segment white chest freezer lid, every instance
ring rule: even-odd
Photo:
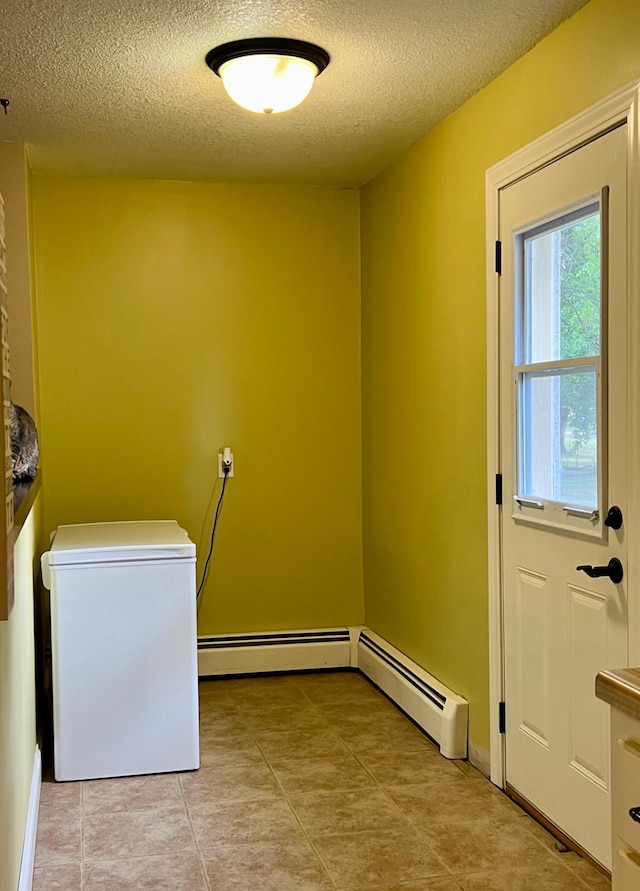
[[[66,525],[59,526],[55,533],[47,556],[50,567],[66,565],[159,559],[195,558],[195,544],[191,542],[186,531],[174,520],[156,520]]]

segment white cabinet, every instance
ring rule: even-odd
[[[623,669],[615,671],[604,671],[599,673],[596,679],[596,695],[611,706],[611,772],[612,782],[611,795],[612,817],[612,891],[638,891],[640,887],[640,669]]]
[[[612,755],[612,842],[613,846],[612,881],[612,891],[637,891],[640,887],[640,719],[632,717],[612,706],[611,713]]]

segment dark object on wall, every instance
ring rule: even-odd
[[[37,431],[35,423],[27,411],[20,406],[12,403],[11,418],[11,434],[12,472],[14,484],[21,481],[34,479],[36,475],[39,456],[39,451]]]

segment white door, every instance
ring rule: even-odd
[[[627,128],[626,124],[500,191],[500,226],[503,262],[500,283],[500,444],[503,479],[502,546],[506,771],[506,783],[605,866],[610,866],[608,707],[594,697],[594,683],[598,670],[628,665],[626,579],[617,577],[626,568],[625,513],[627,508],[626,323]],[[612,506],[620,508],[622,526],[615,511],[607,521]]]

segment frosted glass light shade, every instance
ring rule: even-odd
[[[257,113],[268,114],[286,111],[300,104],[310,92],[315,78],[328,66],[330,59],[329,54],[319,46],[307,42],[289,38],[269,38],[239,39],[212,49],[206,56],[205,61],[212,71],[222,79],[226,92],[241,107]]]
[[[221,65],[219,73],[226,91],[237,104],[248,110],[259,113],[277,113],[292,109],[304,100],[312,88],[318,69],[312,62],[298,57],[269,54],[270,55],[251,55],[233,59]]]

